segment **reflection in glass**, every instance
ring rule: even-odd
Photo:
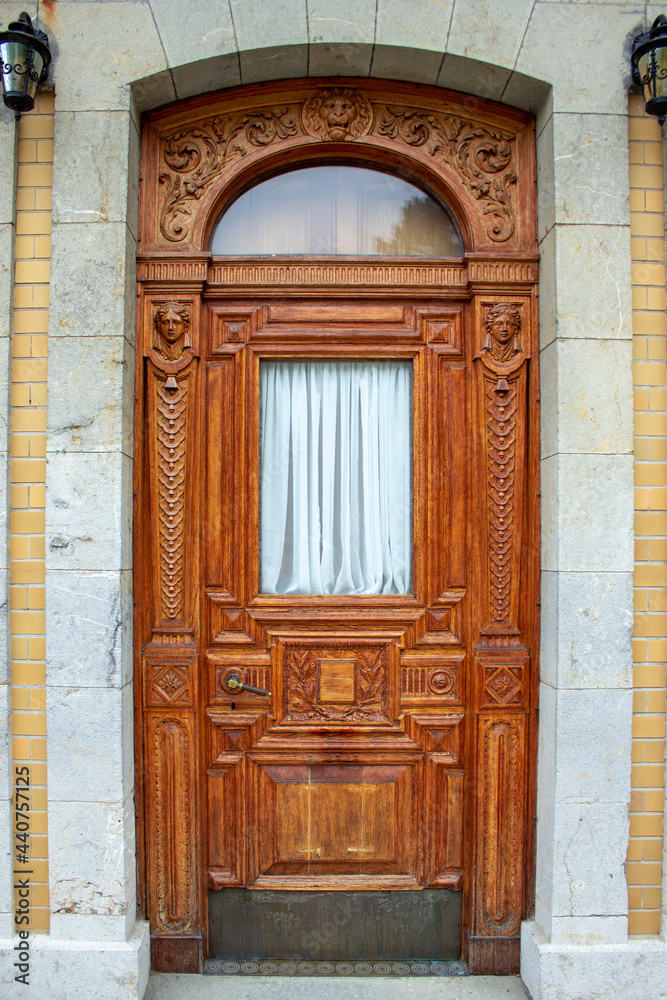
[[[445,209],[432,197],[403,179],[373,170],[348,166],[319,166],[299,169],[269,179],[248,190],[235,201],[216,223],[210,248],[215,255],[339,255],[460,256],[463,251],[455,225]]]
[[[262,417],[261,430],[261,591],[275,594],[407,594],[411,587],[411,391],[412,371],[410,361],[263,362],[261,366]]]

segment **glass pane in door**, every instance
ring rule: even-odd
[[[316,255],[459,256],[464,252],[457,228],[445,208],[433,197],[402,178],[370,169],[348,166],[318,166],[299,169],[273,177],[244,192],[221,216],[213,231],[211,250],[217,255]]]
[[[406,594],[410,592],[412,527],[411,501],[412,412],[411,395],[412,370],[410,361],[288,361],[261,363],[262,416],[261,421],[261,591],[272,594]]]

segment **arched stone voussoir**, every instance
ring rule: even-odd
[[[435,86],[461,92],[474,110],[475,99],[492,100],[535,113],[545,104],[551,89],[549,82],[459,54],[433,49],[415,49],[407,46],[341,42],[320,42],[309,45],[299,44],[256,48],[225,53],[189,63],[183,63],[129,82],[134,105],[139,114],[172,102],[237,86],[296,78],[349,77],[383,79]]]

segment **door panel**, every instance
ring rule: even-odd
[[[337,889],[363,883],[365,888],[386,887],[387,882],[418,885],[416,869],[418,862],[413,818],[414,774],[415,764],[365,765],[320,764],[316,765],[273,764],[252,760],[250,780],[255,786],[254,811],[250,820],[256,840],[250,851],[257,867],[249,872],[249,884],[268,886],[276,882],[283,888],[323,887]]]

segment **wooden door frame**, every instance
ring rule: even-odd
[[[164,971],[201,971],[206,929],[206,871],[198,833],[205,786],[198,758],[204,723],[199,706],[200,513],[192,490],[202,438],[203,395],[200,384],[204,298],[242,287],[249,296],[264,297],[281,281],[312,297],[356,287],[373,296],[438,289],[440,297],[468,297],[478,462],[473,489],[475,526],[487,539],[488,558],[477,560],[470,688],[476,724],[468,761],[471,869],[464,954],[472,973],[518,972],[520,922],[533,908],[539,601],[539,478],[536,219],[534,125],[531,116],[499,105],[436,88],[379,81],[330,79],[293,81],[240,88],[180,103],[146,115],[142,143],[136,368],[134,557],[137,846],[140,909],[151,919],[153,966]],[[458,222],[466,250],[461,261],[409,259],[347,261],[214,259],[205,249],[220,208],[253,180],[300,162],[364,162],[409,176],[446,202]],[[165,303],[176,303],[182,319],[174,351],[160,336],[155,315]],[[491,308],[509,304],[516,325],[510,351],[493,336]],[[456,601],[448,602],[435,628],[452,631],[456,616]],[[227,335],[242,337],[249,318],[241,315]],[[330,100],[339,99],[338,115],[328,114]]]

